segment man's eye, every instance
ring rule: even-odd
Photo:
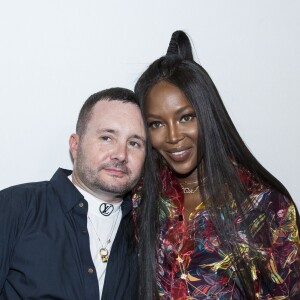
[[[141,146],[141,144],[137,142],[133,141],[130,141],[129,144],[130,146],[136,148],[140,148]]]
[[[161,122],[157,121],[152,121],[154,122],[149,122],[148,125],[148,127],[154,129],[158,128],[162,126]]]
[[[111,141],[111,138],[108,136],[101,136],[100,139],[104,141]]]
[[[186,115],[182,116],[180,121],[183,122],[188,122],[192,120],[193,120],[193,119],[195,116],[191,114]]]

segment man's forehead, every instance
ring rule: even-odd
[[[93,108],[93,112],[95,112],[101,114],[101,112],[106,113],[120,113],[129,112],[134,114],[141,115],[140,109],[138,105],[132,102],[125,102],[122,100],[108,100],[104,99],[106,100],[101,100],[96,103]]]
[[[91,119],[89,123],[90,126],[96,126],[97,132],[102,132],[113,133],[117,134],[126,132],[133,135],[135,134],[144,137],[145,135],[145,130],[144,125],[139,107],[133,103],[129,102],[125,103],[121,101],[115,100],[107,101],[109,100],[101,100],[95,105]]]
[[[110,126],[112,127],[103,128],[99,128],[96,130],[98,134],[103,134],[107,133],[108,134],[121,135],[125,133],[127,133],[130,138],[136,138],[145,141],[145,131],[141,128],[131,128],[125,127],[119,128],[117,125],[114,129],[114,126]]]

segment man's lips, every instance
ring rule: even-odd
[[[123,176],[127,174],[127,171],[123,169],[118,168],[114,168],[110,167],[111,168],[105,168],[105,171],[110,174],[112,175],[119,176]]]

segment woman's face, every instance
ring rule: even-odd
[[[170,167],[179,175],[187,175],[196,170],[198,164],[197,157],[198,126],[194,109],[182,91],[176,86],[165,81],[161,81],[154,86],[150,91],[146,99],[145,108],[146,117],[149,128],[150,136],[152,145],[164,158]]]

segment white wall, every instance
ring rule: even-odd
[[[0,157],[1,176],[0,189],[17,183],[49,179],[58,166],[72,168],[68,150],[68,137],[73,130],[80,107],[89,95],[104,88],[115,86],[133,87],[136,80],[149,63],[165,53],[172,32],[177,29],[183,29],[191,36],[200,62],[208,71],[214,80],[227,107],[239,131],[251,150],[267,169],[286,185],[296,202],[300,205],[300,188],[298,183],[300,144],[299,138],[300,126],[298,117],[300,105],[300,94],[298,86],[300,76],[300,17],[300,0],[251,0],[247,1],[233,0],[185,0],[154,0],[149,1],[133,0],[122,1],[80,0],[12,0],[0,2],[0,134],[1,138]]]

